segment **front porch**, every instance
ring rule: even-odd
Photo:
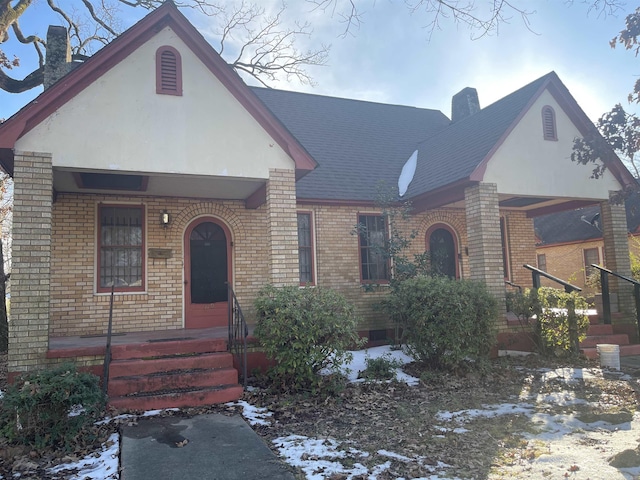
[[[241,361],[229,345],[229,334],[227,326],[197,329],[181,329],[119,333],[111,336],[111,357],[107,378],[103,380],[108,388],[109,405],[117,409],[140,410],[194,406],[228,402],[242,397],[243,388],[238,382],[239,372],[242,368]],[[50,337],[46,358],[53,362],[68,359],[84,365],[83,369],[104,377],[104,363],[107,347],[107,335],[81,335],[83,336]],[[255,365],[260,353],[255,352],[250,355]]]

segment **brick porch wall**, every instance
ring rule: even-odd
[[[15,152],[12,265],[11,282],[12,295],[11,314],[9,325],[9,340],[8,371],[19,372],[30,370],[43,364],[48,346],[51,239],[52,169],[50,155],[26,152]]]
[[[147,290],[141,293],[115,294],[114,299],[114,332],[182,328],[183,254],[183,238],[185,230],[190,222],[201,216],[211,216],[222,220],[231,232],[233,244],[232,251],[235,291],[243,308],[250,312],[252,302],[261,286],[269,281],[269,267],[266,234],[266,207],[248,211],[242,201],[215,201],[168,198],[149,198],[118,196],[117,203],[145,206],[146,226],[145,234],[146,248],[169,248],[173,254],[170,259],[146,259]],[[108,319],[109,294],[95,294],[97,206],[99,202],[110,204],[115,203],[115,196],[60,194],[53,208],[53,230],[51,280],[51,336],[60,336],[102,333],[106,331]],[[160,213],[165,209],[172,215],[171,225],[166,229],[160,226]]]

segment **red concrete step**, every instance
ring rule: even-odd
[[[597,314],[592,314],[588,315],[589,323],[592,325],[596,325],[600,323],[600,318],[599,314],[595,313]]]
[[[229,402],[237,400],[241,398],[243,393],[243,389],[241,385],[224,385],[222,386],[197,389],[186,391],[159,393],[151,395],[116,397],[109,400],[109,405],[117,409],[142,411],[146,410],[172,408],[177,408],[199,406],[217,404]]]
[[[209,339],[179,340],[172,340],[157,342],[151,342],[136,344],[116,345],[112,347],[112,360],[136,359],[174,355],[197,353],[225,352],[227,348],[225,339]]]
[[[176,390],[180,390],[198,387],[208,387],[233,384],[238,384],[238,372],[233,368],[226,368],[222,369],[201,369],[189,371],[181,371],[169,372],[153,375],[122,377],[109,381],[108,390],[109,396],[115,397],[141,393],[150,393],[159,391]]]
[[[606,344],[629,345],[629,337],[625,334],[613,334],[611,335],[604,335],[588,336],[580,343],[580,347],[594,347],[598,344]]]
[[[139,359],[117,360],[113,361],[110,365],[110,379],[114,379],[118,377],[128,376],[145,375],[176,370],[188,370],[198,368],[202,369],[225,368],[233,366],[233,358],[231,354],[227,352],[222,352],[218,353],[208,353],[196,355],[178,356],[170,356],[153,359]]]
[[[614,333],[612,325],[598,324],[591,324],[587,332],[587,336],[606,335],[611,335]]]
[[[635,344],[631,345],[624,345],[620,346],[620,357],[627,356],[640,355],[640,344]],[[596,347],[590,347],[582,348],[581,346],[581,350],[587,358],[596,359],[598,356]]]

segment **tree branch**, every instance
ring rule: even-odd
[[[22,93],[38,86],[42,84],[44,80],[44,67],[39,67],[38,69],[28,75],[22,80],[17,80],[10,77],[2,70],[0,68],[0,89],[1,89],[10,93]]]

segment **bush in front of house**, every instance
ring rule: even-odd
[[[495,323],[498,315],[497,303],[484,284],[469,280],[455,280],[440,276],[418,276],[394,284],[389,296],[384,303],[384,307],[394,321],[398,322],[403,332],[403,340],[409,353],[415,360],[431,367],[449,370],[455,370],[481,364],[484,359],[488,359],[489,353],[496,341]]]
[[[528,294],[536,299],[539,309],[534,329],[535,334],[540,340],[536,342],[540,347],[541,353],[550,356],[561,356],[571,354],[571,349],[567,308],[571,302],[575,305],[578,341],[584,340],[589,326],[589,320],[586,312],[588,308],[587,301],[576,292],[567,293],[563,290],[547,287],[541,287],[537,293],[533,290]]]
[[[29,373],[22,376],[9,386],[0,402],[0,432],[9,442],[31,446],[37,449],[48,447],[70,450],[82,440],[82,430],[93,423],[104,410],[106,399],[100,387],[98,376],[83,372],[78,372],[73,364],[67,363],[50,368]]]
[[[361,344],[357,331],[357,319],[354,312],[354,307],[340,294],[334,290],[317,287],[316,288],[282,287],[267,286],[260,291],[255,303],[257,314],[257,322],[254,334],[262,346],[266,355],[275,361],[275,365],[268,370],[267,374],[273,388],[282,391],[318,391],[323,386],[323,377],[319,374],[322,369],[335,370],[344,361],[351,357],[347,349]]]

